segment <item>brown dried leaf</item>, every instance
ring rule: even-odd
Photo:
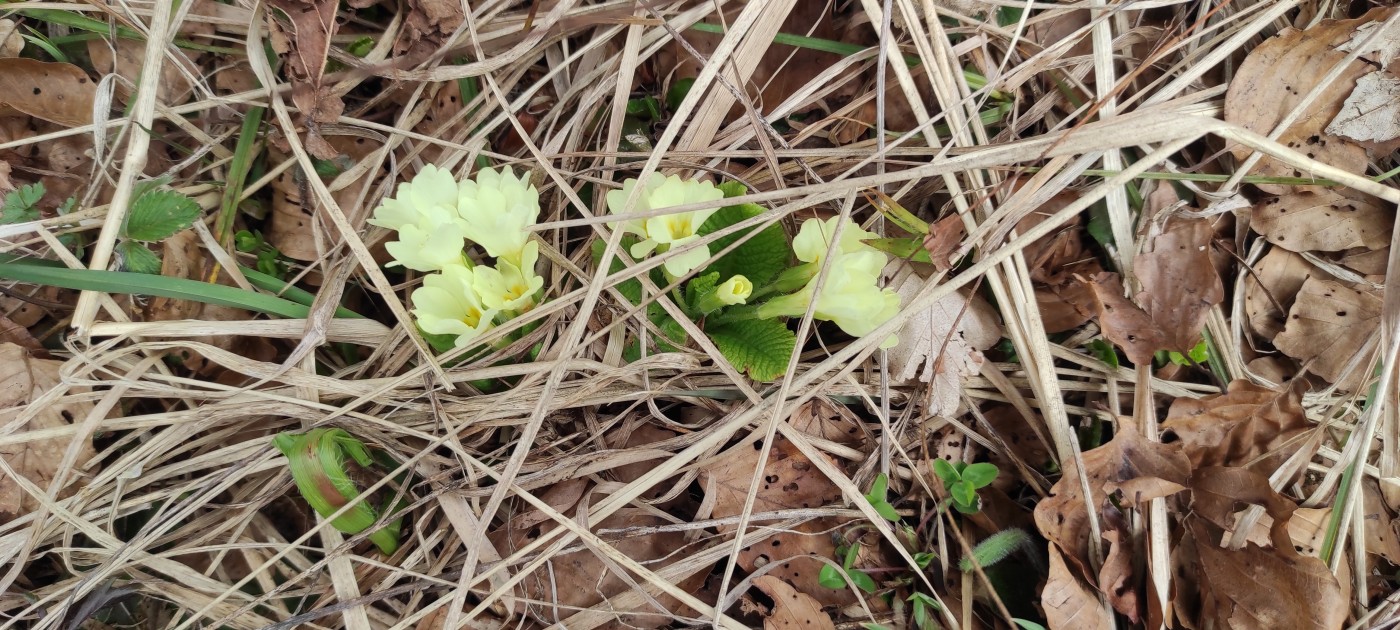
[[[1162,426],[1164,441],[1177,440],[1194,467],[1213,466],[1247,466],[1259,471],[1272,472],[1306,442],[1298,438],[1311,429],[1300,401],[1307,386],[1305,380],[1296,378],[1286,390],[1279,392],[1255,385],[1243,379],[1230,383],[1227,393],[1199,399],[1179,398],[1174,401]]]
[[[1041,601],[1047,621],[1047,627],[1051,630],[1094,630],[1112,628],[1112,611],[1104,606],[1093,587],[1080,580],[1067,565],[1061,552],[1055,545],[1049,545],[1049,577],[1041,595]]]
[[[0,343],[0,427],[11,422],[32,403],[62,381],[61,368],[64,362],[33,358],[20,346],[9,343]],[[0,455],[10,467],[44,491],[59,472],[59,467],[73,437],[69,434],[0,447]],[[16,435],[53,429],[64,429],[85,418],[93,408],[92,402],[46,402],[28,422],[17,429]],[[37,507],[38,503],[12,479],[0,484],[0,523],[4,523]],[[97,455],[89,439],[84,438],[73,465],[78,468]],[[78,476],[69,471],[67,479],[69,485],[78,480]],[[59,494],[60,499],[71,494],[66,486]],[[87,392],[86,388],[74,388],[67,390],[72,393]]]
[[[121,77],[132,78],[138,77],[143,69],[146,45],[143,41],[117,38],[114,42],[103,39],[88,40],[87,49],[96,71],[103,75],[114,73]],[[165,105],[175,105],[184,103],[192,93],[192,85],[175,61],[168,57],[164,61],[157,86],[158,101]],[[119,80],[116,84],[116,93],[124,99],[129,99],[133,93],[132,86]],[[195,77],[200,74],[194,65],[195,60],[185,59],[181,60]],[[183,57],[186,52],[173,46],[170,50]]]
[[[67,127],[84,126],[92,123],[96,89],[95,85],[81,68],[72,64],[53,62],[43,62],[26,58],[12,58],[0,65],[0,116],[6,115],[5,110],[15,111]]]
[[[634,589],[629,582],[632,578],[619,576],[589,548],[570,553],[558,555],[519,582],[525,596],[517,600],[526,607],[525,612],[542,623],[552,623],[579,608],[587,608]],[[655,571],[684,558],[686,553],[676,553],[688,544],[682,532],[654,532],[646,535],[608,537],[609,544],[618,551]],[[672,621],[673,613],[686,614],[689,610],[668,594],[652,596],[665,610],[658,610],[651,602],[630,610],[612,609],[617,616],[606,628],[652,628],[665,626]],[[491,533],[489,537],[503,555],[511,553],[559,525],[551,520],[534,527],[501,529]],[[664,519],[641,509],[626,508],[593,525],[593,529],[616,529],[656,527],[670,523]],[[702,572],[676,585],[689,592],[695,592],[703,583],[706,574]]]
[[[816,559],[799,557],[807,554],[828,558],[834,557],[836,547],[831,534],[842,526],[842,520],[834,518],[821,518],[808,521],[742,550],[738,559],[739,566],[750,572],[773,561],[788,560],[783,565],[767,574],[791,583],[799,590],[812,595],[825,605],[845,605],[855,601],[849,590],[827,589],[819,584],[818,575],[823,564]],[[781,437],[776,437],[768,460],[759,473],[762,477],[753,507],[754,513],[813,508],[842,502],[842,494],[795,445]],[[738,515],[742,512],[752,477],[758,468],[759,443],[756,439],[736,445],[701,468],[699,483],[706,490],[706,503],[713,503],[712,518],[721,518]],[[732,533],[734,526],[718,526],[722,533]]]
[[[1137,503],[1179,492],[1189,480],[1190,464],[1179,445],[1148,442],[1128,417],[1120,417],[1118,429],[1110,442],[1083,454],[1084,471],[1091,494],[1089,505],[1101,508],[1109,495],[1121,491],[1123,503]],[[1051,495],[1036,505],[1035,516],[1037,527],[1046,538],[1065,552],[1066,559],[1077,567],[1080,576],[1089,576],[1089,531],[1084,499],[1072,461],[1066,461],[1064,475],[1052,488]]]
[[[1311,277],[1305,281],[1289,314],[1285,328],[1274,340],[1274,345],[1285,354],[1308,364],[1310,371],[1345,389],[1353,392],[1370,376],[1363,365],[1346,374],[1342,374],[1345,367],[1366,343],[1378,326],[1382,304],[1381,298],[1369,292],[1348,288],[1334,281]]]
[[[1330,629],[1341,628],[1349,611],[1343,589],[1326,564],[1316,558],[1300,555],[1295,549],[1289,526],[1297,506],[1272,490],[1264,476],[1239,468],[1210,467],[1196,471],[1192,478],[1192,513],[1202,518],[1192,520],[1188,531],[1195,544],[1182,546],[1182,550],[1193,547],[1198,559],[1193,563],[1199,584],[1200,622],[1222,628],[1271,629],[1280,627]],[[1271,549],[1250,542],[1240,550],[1223,549],[1214,543],[1229,526],[1240,502],[1264,506],[1273,521],[1270,532]]]
[[[799,592],[790,584],[770,574],[755,579],[753,585],[773,600],[774,604],[771,614],[764,621],[764,630],[835,630],[835,626],[830,616],[822,611],[822,605],[814,598],[804,593]]]
[[[1320,271],[1300,255],[1282,248],[1273,248],[1253,267],[1254,273],[1245,275],[1245,309],[1251,329],[1258,335],[1266,340],[1271,340],[1284,329],[1286,321],[1286,309],[1290,308],[1296,296],[1306,280]]]
[[[1199,342],[1206,318],[1212,306],[1224,299],[1224,287],[1210,257],[1210,245],[1215,229],[1212,220],[1174,221],[1170,228],[1150,240],[1151,249],[1134,257],[1134,269],[1141,286],[1136,300],[1165,335],[1165,349],[1186,353]]]
[[[1393,213],[1383,208],[1376,198],[1347,189],[1343,190],[1324,189],[1316,192],[1300,191],[1266,199],[1254,206],[1251,227],[1270,241],[1283,248],[1298,252],[1319,251],[1338,251],[1354,248],[1379,249],[1388,245],[1393,223]]]
[[[337,29],[336,14],[338,3],[332,0],[270,0],[269,4],[290,21],[285,26],[275,12],[268,11],[268,23],[275,50],[286,57],[286,71],[293,86],[292,100],[302,114],[307,130],[306,148],[315,158],[332,159],[337,153],[320,134],[319,125],[336,122],[344,109],[344,103],[322,79],[332,39]]]
[[[956,411],[963,389],[963,380],[978,373],[984,360],[982,352],[996,344],[1001,336],[1000,325],[995,311],[983,299],[954,292],[934,303],[929,308],[910,317],[897,333],[900,343],[889,351],[890,368],[896,382],[910,383],[915,378],[931,385],[932,402],[927,410],[932,414],[950,414]],[[909,268],[904,275],[891,282],[906,303],[921,290],[926,281]]]
[[[1360,18],[1351,20],[1322,20],[1318,25],[1304,31],[1288,28],[1253,49],[1235,73],[1226,96],[1224,114],[1226,121],[1267,136],[1347,54],[1337,48],[1348,43],[1359,27],[1386,19],[1392,9],[1375,9]],[[1352,62],[1277,140],[1318,160],[1350,172],[1363,172],[1367,162],[1367,150],[1356,142],[1324,130],[1339,115],[1358,78],[1372,70],[1372,66],[1359,59]],[[1265,155],[1254,168],[1254,175],[1299,177],[1308,175],[1282,162]],[[1252,153],[1250,149],[1232,143],[1228,148],[1240,159]],[[1262,183],[1260,188],[1275,194],[1286,192],[1289,187]]]
[[[1106,272],[1095,275],[1088,284],[1096,298],[1099,314],[1099,325],[1105,337],[1120,347],[1134,364],[1149,364],[1155,352],[1167,346],[1167,337],[1145,311],[1125,297],[1120,277],[1115,273]]]
[[[0,19],[0,58],[14,58],[19,56],[23,49],[25,44],[22,34],[18,31],[16,22],[10,19]]]
[[[463,3],[450,0],[408,0],[408,11],[405,17],[405,27],[399,41],[395,43],[395,53],[412,60],[422,59],[438,51],[439,47],[458,29],[464,20]],[[537,10],[541,13],[547,13],[550,8],[542,6]]]

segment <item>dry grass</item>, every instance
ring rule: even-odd
[[[614,614],[668,593],[720,627],[748,627],[733,604],[754,579],[731,566],[738,549],[806,520],[832,516],[879,533],[906,569],[915,563],[893,527],[860,498],[876,473],[887,471],[918,520],[942,490],[930,489],[928,436],[977,424],[972,417],[937,417],[924,412],[925,387],[889,383],[876,343],[914,313],[960,288],[976,286],[994,297],[1019,363],[991,363],[965,383],[965,402],[1005,401],[1044,421],[1039,430],[1064,470],[1080,470],[1076,431],[1084,419],[1132,414],[1154,440],[1161,402],[1217,392],[1216,385],[1161,381],[1144,369],[1114,369],[1088,356],[1078,344],[1096,334],[1093,326],[1059,343],[1045,333],[1023,249],[1102,202],[1111,218],[1115,260],[1124,271],[1142,244],[1124,184],[1144,185],[1144,171],[1245,173],[1219,164],[1221,143],[1233,142],[1396,204],[1399,192],[1222,121],[1219,108],[1232,70],[1251,47],[1304,12],[1322,17],[1337,8],[1298,2],[1213,5],[1177,2],[1037,4],[1033,20],[1001,26],[929,0],[852,2],[848,17],[872,41],[887,28],[885,43],[828,68],[809,68],[800,50],[774,43],[793,1],[736,3],[728,35],[701,65],[691,92],[642,153],[617,152],[634,83],[694,21],[716,21],[713,3],[541,2],[531,31],[521,30],[531,9],[513,2],[478,2],[444,45],[455,52],[409,69],[384,64],[406,21],[388,20],[363,62],[329,76],[351,106],[325,134],[370,140],[354,167],[332,180],[300,177],[301,203],[313,213],[303,241],[314,253],[301,269],[325,285],[311,320],[139,321],[127,301],[84,291],[72,313],[62,383],[0,425],[0,450],[54,438],[96,442],[99,456],[86,463],[67,461],[61,476],[81,480],[71,493],[31,483],[0,459],[0,483],[18,483],[40,506],[0,527],[0,627],[60,628],[121,588],[139,592],[153,628],[345,627],[350,629],[531,626],[514,611],[529,600],[519,583],[562,553],[586,549],[635,587],[589,609],[553,608],[558,627],[582,630],[614,622]],[[601,214],[601,194],[616,181],[659,170],[730,173],[756,190],[740,199],[770,209],[745,225],[791,223],[816,211],[852,216],[877,230],[885,229],[862,195],[877,188],[911,205],[956,211],[966,227],[973,262],[926,286],[898,318],[862,340],[808,345],[776,384],[757,384],[740,374],[644,273],[664,259],[648,259],[612,275],[589,258],[591,240],[607,242],[606,258],[627,256]],[[464,363],[428,351],[405,310],[415,280],[386,275],[373,253],[386,233],[363,223],[378,200],[423,162],[458,168],[479,158],[534,171],[546,208],[537,232],[548,267],[548,303],[494,334],[539,325],[514,347]],[[282,145],[243,197],[270,196],[281,172],[314,172],[287,84],[264,53],[265,4],[222,4],[207,42],[246,51],[247,70],[271,88],[230,92],[193,73],[195,97],[176,106],[157,99],[161,58],[180,49],[151,47],[129,115],[0,144],[0,150],[40,147],[66,136],[95,136],[108,147],[91,180],[94,198],[79,214],[3,233],[11,252],[45,251],[76,217],[92,244],[87,264],[67,255],[68,266],[108,267],[134,184],[141,178],[157,120],[212,148],[209,158],[175,171],[176,185],[214,209],[242,117],[250,104],[270,108],[264,133]],[[399,471],[415,474],[402,550],[388,558],[309,516],[269,435],[324,426],[338,426],[393,455],[400,469],[377,479],[382,490]],[[718,452],[760,436],[766,453],[779,435],[803,452],[845,497],[846,505],[768,513],[747,504],[739,517],[679,519],[657,507],[657,495],[684,496]],[[1326,443],[1311,465],[1328,479],[1315,501],[1329,503],[1344,464],[1365,461],[1381,429],[1394,430],[1378,404],[1363,416],[1337,392],[1307,397],[1310,418],[1353,440]],[[892,95],[911,95],[914,130],[836,147],[824,138],[838,123],[858,116],[859,98],[843,109],[828,93],[847,81],[862,83],[878,75]],[[650,324],[615,288],[632,276],[699,341],[683,351],[624,362],[622,344]],[[810,400],[840,398],[872,440],[863,450],[795,431],[787,419]],[[89,16],[100,11],[163,42],[196,17],[160,4],[119,2],[109,5],[43,5]],[[741,75],[775,57],[804,82],[783,103],[756,103]],[[1215,310],[1207,327],[1233,374],[1248,378],[1239,303]],[[1146,515],[1153,592],[1170,588],[1166,509],[1159,499]],[[532,510],[558,524],[517,550],[481,544],[504,521]],[[617,546],[662,530],[683,532],[688,544],[666,563],[640,563]],[[17,432],[42,405],[85,403],[90,412],[63,429]],[[438,82],[478,78],[481,106],[442,109],[432,101]],[[1027,40],[1028,28],[1064,23],[1094,7],[1112,7],[1045,48]],[[967,590],[940,615],[947,628],[1004,622],[991,605],[973,619]],[[572,479],[594,484],[580,513],[554,507],[547,491]],[[1394,366],[1396,308],[1388,300],[1378,352],[1360,360]],[[1074,199],[1026,234],[1011,230],[1023,216],[1066,191]],[[1016,96],[1013,115],[990,127],[979,119],[994,89]],[[162,358],[194,352],[228,379],[199,379]],[[608,517],[636,509],[662,515],[670,525],[599,526]],[[278,340],[276,357],[260,361],[240,352],[238,338]],[[675,436],[639,449],[626,447],[627,435],[649,424]],[[331,319],[342,292],[376,319]],[[891,612],[854,608],[841,621],[895,624]],[[962,533],[933,516],[933,536],[955,551]],[[1365,570],[1357,533],[1342,529],[1353,571]],[[815,104],[822,113],[779,133],[772,126]],[[509,129],[525,140],[512,155],[492,151]],[[1367,477],[1394,477],[1393,456],[1366,468]],[[1235,191],[1230,185],[1187,184],[1223,201]],[[475,382],[514,378],[506,391],[479,394]],[[713,571],[712,585],[700,594],[677,585]],[[1048,75],[1085,98],[1075,104],[1046,85]],[[902,55],[921,61],[876,72],[877,61]],[[989,78],[982,90],[966,84],[965,65]],[[815,339],[816,327],[804,318],[798,339]],[[644,464],[644,473],[615,474],[628,464]],[[223,251],[205,230],[203,251]],[[542,346],[537,361],[521,359],[534,343]],[[1387,378],[1373,399],[1392,400]],[[1359,513],[1353,491],[1343,513]]]

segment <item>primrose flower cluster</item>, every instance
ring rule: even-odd
[[[529,239],[528,228],[537,222],[540,210],[537,188],[508,169],[481,169],[474,179],[456,181],[449,172],[429,164],[411,181],[400,185],[395,197],[384,200],[368,223],[396,231],[398,239],[385,245],[394,260],[388,264],[426,272],[422,286],[411,294],[412,312],[420,328],[427,334],[452,337],[455,347],[465,347],[473,339],[539,304],[544,279],[537,274],[538,243]],[[470,242],[481,246],[495,261],[494,265],[474,264],[465,251]]]

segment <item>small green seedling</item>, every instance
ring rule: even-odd
[[[863,571],[853,568],[859,549],[858,544],[837,548],[837,555],[842,558],[842,568],[838,569],[830,564],[824,564],[818,575],[818,581],[822,586],[832,589],[844,589],[846,585],[846,580],[843,576],[849,577],[851,583],[867,593],[874,593],[877,589],[877,585],[873,578]]]
[[[46,192],[42,183],[37,182],[29,185],[22,186],[6,194],[0,207],[0,224],[6,225],[38,220],[40,215],[37,205]]]
[[[1207,343],[1203,340],[1189,351],[1188,353],[1184,354],[1172,351],[1166,352],[1167,360],[1175,364],[1188,367],[1205,364],[1209,359]]]
[[[235,245],[238,251],[256,255],[256,263],[255,268],[260,272],[279,279],[285,279],[288,269],[287,264],[282,261],[280,252],[277,248],[266,242],[261,233],[241,230],[235,234]]]
[[[1116,350],[1112,344],[1104,339],[1100,338],[1096,338],[1086,343],[1085,347],[1092,353],[1094,357],[1113,368],[1116,369],[1120,366]]]
[[[886,499],[888,484],[888,476],[882,473],[875,478],[870,490],[864,497],[881,517],[892,522],[898,522],[900,517],[893,506]]]
[[[932,630],[941,627],[934,618],[933,613],[942,609],[941,605],[932,597],[924,593],[915,592],[908,599],[911,604],[911,611],[915,627],[921,630]]]
[[[1000,472],[994,464],[985,463],[968,464],[964,461],[953,464],[941,459],[935,459],[933,465],[934,472],[943,482],[952,499],[954,508],[963,513],[977,513],[980,509],[980,500],[976,491],[991,484]]]
[[[169,181],[168,176],[137,184],[131,195],[132,202],[115,251],[119,254],[123,269],[131,272],[160,275],[162,264],[161,258],[144,244],[162,241],[191,226],[202,213],[201,207],[190,197],[171,189],[162,189]]]

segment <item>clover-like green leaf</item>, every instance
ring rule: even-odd
[[[998,468],[994,465],[989,463],[977,463],[967,466],[961,473],[961,479],[969,484],[975,489],[985,487],[994,481],[999,472]]]

